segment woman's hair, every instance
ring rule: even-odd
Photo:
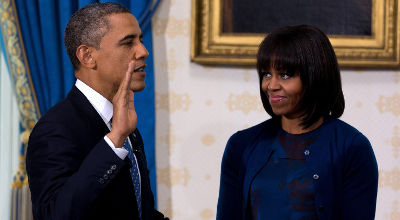
[[[280,28],[268,34],[259,46],[257,57],[257,68],[259,79],[261,99],[265,110],[273,118],[279,118],[273,112],[267,96],[261,88],[263,76],[261,72],[268,71],[272,68],[278,71],[284,71],[290,73],[299,73],[302,84],[303,91],[299,109],[303,113],[301,126],[306,128],[312,125],[322,117],[329,116],[338,118],[343,114],[345,103],[341,85],[341,78],[336,56],[328,38],[322,31],[315,27],[304,25],[298,26],[291,26]]]

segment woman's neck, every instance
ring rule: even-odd
[[[323,122],[323,117],[322,117],[309,127],[308,128],[304,128],[304,127],[300,125],[302,121],[302,119],[300,118],[293,118],[293,119],[282,116],[281,119],[281,125],[283,130],[289,133],[294,134],[300,134],[304,133],[309,132],[319,127]]]

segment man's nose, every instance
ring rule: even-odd
[[[135,53],[135,58],[138,59],[146,58],[150,55],[149,54],[146,48],[142,42],[139,46],[138,44],[138,47]]]

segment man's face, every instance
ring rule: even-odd
[[[113,14],[108,16],[109,19],[110,29],[101,40],[99,50],[94,50],[92,54],[96,60],[97,80],[101,90],[108,90],[103,92],[112,96],[115,94],[124,78],[127,71],[129,62],[133,60],[135,63],[129,89],[135,92],[143,90],[145,87],[145,73],[144,68],[146,67],[145,58],[147,58],[149,54],[142,42],[142,32],[136,19],[131,13],[121,13],[119,14]]]

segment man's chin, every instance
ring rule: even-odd
[[[145,88],[145,83],[142,84],[144,85],[136,85],[130,89],[134,92],[139,92],[144,90]]]

